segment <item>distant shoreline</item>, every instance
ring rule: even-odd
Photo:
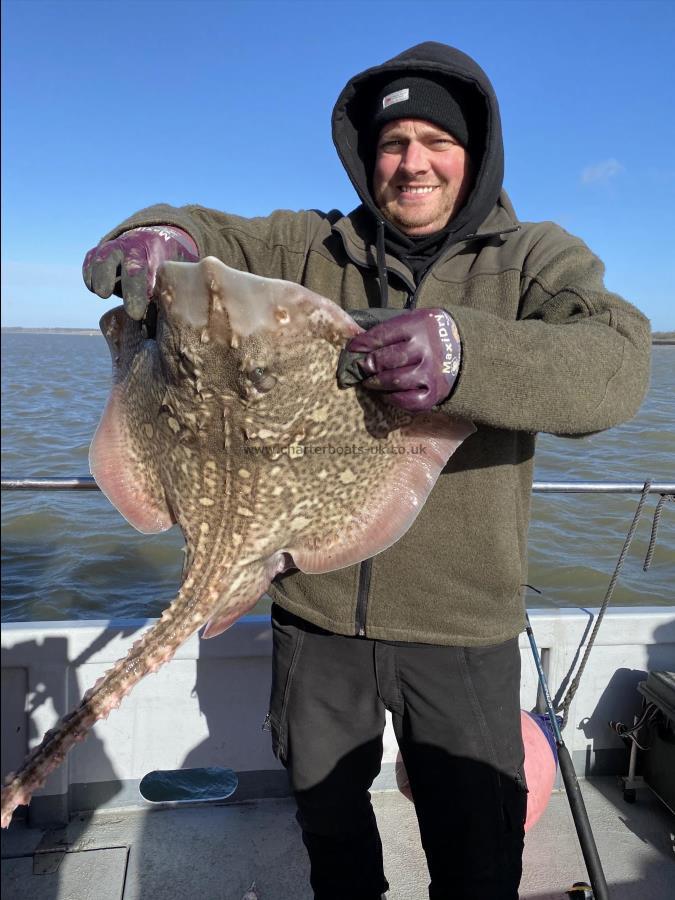
[[[56,327],[50,328],[13,327],[2,327],[1,331],[4,335],[6,333],[53,334],[76,335],[91,336],[101,336],[100,330],[96,329],[85,329]],[[662,337],[656,336],[652,337],[652,345],[657,346],[675,346],[675,335],[669,335]]]
[[[101,336],[100,329],[88,329],[66,328],[57,327],[49,328],[45,327],[41,328],[19,327],[2,327],[2,333],[21,333],[44,334],[60,334],[73,335],[96,336]]]

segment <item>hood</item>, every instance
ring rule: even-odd
[[[333,140],[340,159],[361,200],[377,219],[383,219],[371,195],[370,178],[374,163],[374,151],[370,125],[376,96],[380,89],[397,75],[433,73],[438,78],[447,78],[449,89],[455,83],[467,99],[462,106],[469,123],[469,151],[474,167],[474,183],[465,205],[444,230],[455,242],[475,233],[497,202],[503,182],[503,143],[498,102],[488,77],[476,62],[459,50],[437,42],[425,42],[409,49],[381,65],[371,68],[352,78],[342,91],[333,110],[332,123]],[[385,222],[385,229],[399,242],[406,243],[410,240],[390,223]]]

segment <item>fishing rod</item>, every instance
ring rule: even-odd
[[[570,806],[572,816],[592,887],[594,900],[609,900],[609,891],[583,798],[570,754],[564,742],[552,701],[546,678],[529,618],[526,612],[526,629],[546,706],[551,729],[555,739],[559,766]],[[582,896],[583,886],[578,884],[569,892]]]

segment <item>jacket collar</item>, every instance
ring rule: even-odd
[[[376,225],[371,211],[362,204],[350,213],[340,219],[333,225],[333,229],[341,238],[345,251],[352,262],[361,267],[377,269],[377,258],[375,240]],[[437,266],[470,244],[476,243],[508,233],[516,231],[520,228],[515,212],[506,192],[502,190],[497,201],[491,211],[475,232],[452,244],[441,252],[432,267]],[[409,268],[398,259],[390,254],[385,255],[387,271],[398,275],[413,293],[415,290],[415,281]]]

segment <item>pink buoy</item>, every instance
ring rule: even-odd
[[[549,801],[555,780],[557,767],[555,755],[547,738],[537,720],[525,711],[521,710],[521,726],[525,751],[525,776],[528,788],[527,810],[525,826],[526,833],[537,822],[543,813]]]
[[[525,831],[529,831],[542,815],[550,799],[556,775],[556,759],[550,743],[536,719],[521,709],[521,725],[525,754],[525,775],[528,787],[527,809]],[[400,753],[398,753],[395,764],[395,772],[398,789],[411,801],[412,796],[407,773]]]

